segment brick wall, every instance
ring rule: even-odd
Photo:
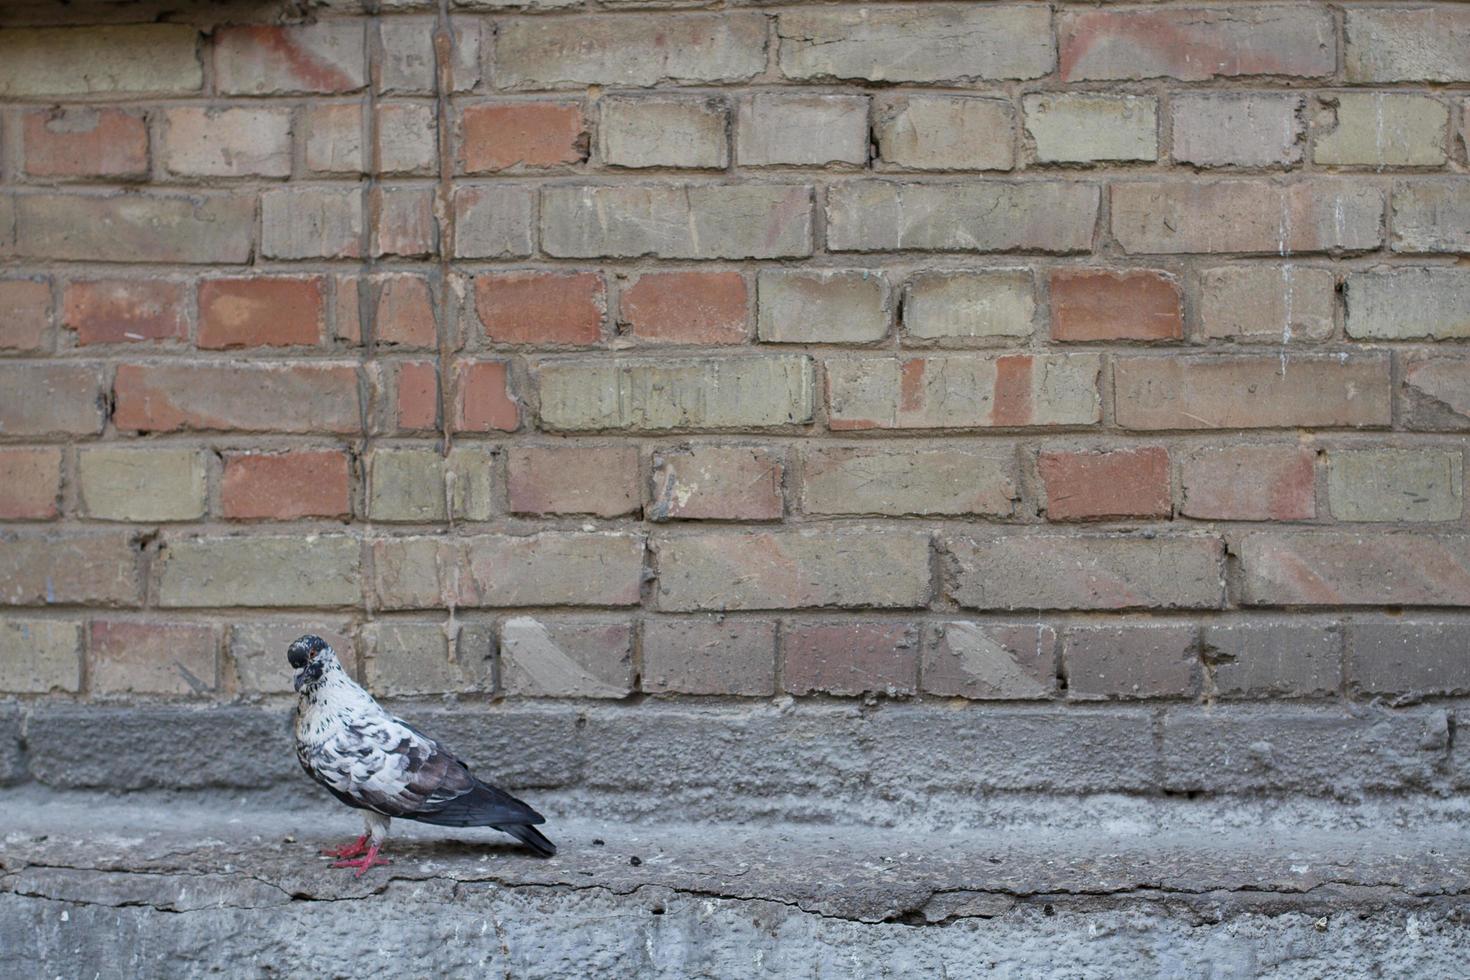
[[[377,693],[522,698],[877,695],[1028,701],[1392,698],[1470,693],[1470,535],[1463,503],[1470,392],[1470,185],[1466,180],[1470,7],[1450,3],[844,4],[609,0],[481,0],[452,4],[326,4],[302,24],[121,23],[48,28],[45,10],[11,12],[0,46],[0,694],[221,700],[289,692],[283,645],[306,629],[328,635]]]

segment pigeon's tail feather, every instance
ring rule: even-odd
[[[554,856],[557,846],[532,825],[509,824],[507,825],[497,825],[495,828],[516,838],[526,845],[539,856],[548,858]]]

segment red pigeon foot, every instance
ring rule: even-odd
[[[319,853],[323,856],[339,858],[350,858],[359,856],[367,850],[369,835],[363,833],[354,842],[335,848],[324,849]]]
[[[335,861],[330,867],[337,868],[352,868],[356,869],[354,877],[360,878],[366,871],[375,866],[388,865],[392,863],[390,859],[382,858],[378,856],[379,849],[377,845],[373,845],[368,848],[367,852],[363,857],[352,860]]]

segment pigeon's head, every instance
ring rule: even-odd
[[[294,641],[288,649],[287,656],[289,664],[297,670],[294,680],[294,689],[299,692],[303,687],[318,682],[329,665],[335,662],[335,653],[327,642],[315,635],[305,635]]]

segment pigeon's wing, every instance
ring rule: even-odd
[[[544,819],[523,802],[477,780],[460,760],[429,737],[397,718],[385,715],[348,723],[322,747],[318,768],[323,784],[346,802],[390,816],[458,826],[539,823]]]

